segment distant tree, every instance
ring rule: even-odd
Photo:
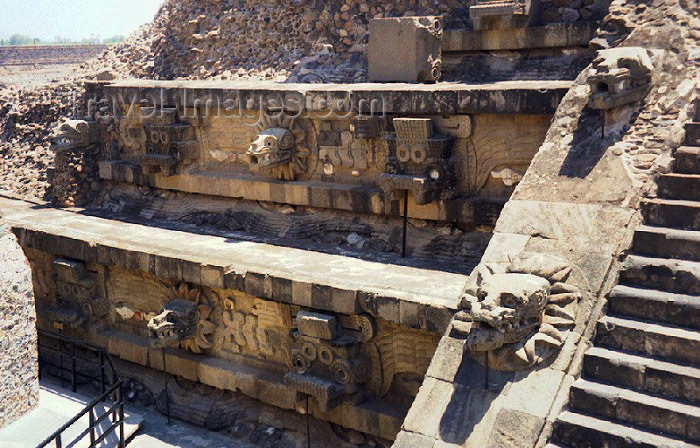
[[[117,43],[121,42],[125,40],[125,36],[123,35],[114,35],[114,36],[104,39],[103,43]]]
[[[28,36],[20,34],[15,34],[10,37],[8,41],[9,45],[27,45],[32,43],[34,39]]]
[[[68,44],[72,43],[72,40],[69,38],[65,38],[63,37],[59,34],[54,37],[54,43],[59,44]]]

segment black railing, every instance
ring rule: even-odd
[[[66,446],[74,446],[85,437],[89,435],[90,443],[88,448],[94,448],[99,447],[102,442],[119,428],[118,439],[114,443],[121,448],[125,448],[124,415],[124,400],[122,388],[123,382],[120,380],[109,388],[102,394],[91,402],[78,414],[38,445],[36,448],[42,448],[46,447],[53,442],[56,448],[64,448],[63,435],[67,429],[74,425],[88,413],[89,419],[89,423],[88,428],[83,431],[71,440]],[[97,415],[97,409],[102,406],[101,402],[106,401],[109,397],[112,402],[112,406],[103,411],[101,415]],[[101,425],[110,418],[110,423],[106,428]],[[98,436],[97,430],[100,430],[100,435]]]
[[[56,448],[64,447],[64,433],[87,414],[89,419],[88,427],[65,445],[71,448],[88,435],[90,441],[89,448],[96,448],[112,434],[117,434],[118,438],[113,445],[125,448],[123,383],[119,378],[109,354],[102,348],[60,334],[38,329],[39,341],[39,376],[45,375],[51,368],[57,370],[62,388],[69,379],[72,392],[77,392],[77,386],[83,379],[83,383],[99,384],[101,394],[81,410],[78,414],[38,445],[37,448],[44,448],[53,442]],[[96,366],[100,372],[91,374],[80,371],[89,366]],[[105,409],[102,403],[110,400],[111,407]],[[102,413],[98,415],[98,408],[103,408]],[[109,425],[104,426],[109,418]]]
[[[79,383],[91,383],[99,386],[101,393],[105,392],[107,388],[120,380],[110,357],[103,348],[63,335],[43,330],[38,330],[39,372],[40,379],[49,372],[52,367],[63,388],[69,380],[72,392],[77,392]],[[100,372],[92,374],[85,373],[90,365],[97,368]]]

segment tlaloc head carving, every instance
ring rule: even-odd
[[[508,266],[484,265],[477,268],[475,282],[467,287],[460,306],[462,310],[455,317],[454,330],[466,338],[466,349],[480,362],[487,363],[490,368],[509,371],[527,369],[548,359],[564,342],[567,332],[573,328],[578,302],[581,296],[578,288],[564,283],[573,268],[564,260],[539,254],[523,253]]]
[[[55,151],[64,151],[76,148],[85,147],[97,143],[98,139],[96,134],[97,128],[95,120],[90,122],[83,120],[66,120],[54,129],[50,137],[53,142],[53,147]]]
[[[150,319],[148,325],[151,345],[156,348],[161,348],[176,345],[196,353],[213,346],[208,336],[214,331],[214,324],[208,320],[212,311],[212,307],[206,300],[199,289],[190,289],[185,283],[178,288],[172,287],[171,292],[171,300],[165,304],[164,308],[160,314]]]

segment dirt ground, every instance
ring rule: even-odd
[[[0,66],[0,89],[12,87],[26,89],[32,89],[63,80],[68,77],[74,71],[79,68],[79,64],[57,64],[55,65],[28,65],[6,66]]]

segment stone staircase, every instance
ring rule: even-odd
[[[560,415],[555,423],[551,442],[548,447],[588,448],[651,447],[675,448],[700,446],[700,317],[700,125],[700,116],[686,126],[686,144],[675,152],[674,172],[661,175],[658,181],[658,198],[646,200],[642,205],[645,224],[636,231],[631,254],[626,259],[618,284],[609,295],[608,314],[598,322],[595,344],[584,356],[582,377],[573,384],[570,394],[569,409]]]

